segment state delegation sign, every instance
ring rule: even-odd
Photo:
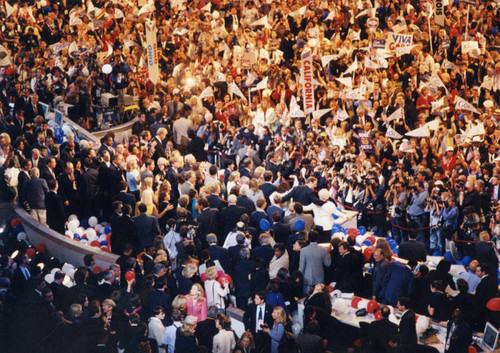
[[[314,109],[314,82],[313,75],[312,56],[312,52],[308,49],[303,51],[301,58],[302,65],[301,72],[301,78],[303,86],[302,92],[303,98],[303,107],[305,114],[313,113]]]

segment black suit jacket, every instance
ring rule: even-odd
[[[252,212],[256,210],[254,202],[251,199],[246,196],[239,196],[237,199],[237,206],[240,206],[245,208],[248,215],[251,215]]]
[[[258,319],[257,308],[256,304],[252,303],[248,307],[244,314],[243,319],[245,327],[245,330],[249,330],[253,334],[257,333],[256,328],[257,321]],[[263,320],[265,324],[269,325],[271,329],[273,325],[273,320],[272,316],[273,306],[266,303],[264,310],[264,316]]]
[[[211,353],[213,349],[213,338],[219,331],[216,326],[215,320],[211,318],[207,318],[207,319],[198,323],[195,331],[199,346],[205,346]]]
[[[416,329],[415,314],[413,310],[409,309],[408,311],[404,313],[401,319],[399,326],[400,341],[402,346],[413,346],[417,345],[417,338]]]
[[[251,250],[251,258],[255,260],[260,257],[264,259],[267,269],[269,266],[269,264],[274,255],[274,249],[267,245],[262,245],[258,247]]]
[[[488,301],[497,295],[498,291],[498,281],[495,277],[490,275],[486,275],[486,276],[482,278],[476,289],[475,295],[477,299],[481,309],[484,309]]]
[[[391,336],[398,334],[398,326],[387,319],[385,317],[379,321],[373,321],[369,326],[370,352],[390,352],[390,347],[388,343]]]
[[[197,220],[198,226],[198,233],[201,237],[201,240],[205,243],[207,234],[212,233],[216,234],[216,235],[219,240],[219,236],[222,240],[222,234],[223,226],[222,228],[223,221],[221,212],[215,208],[207,208],[202,211],[199,215]]]
[[[239,254],[240,250],[245,246],[241,245],[237,244],[237,245],[230,247],[229,247],[228,251],[231,261],[231,270],[234,268],[235,264],[239,262],[241,259],[239,256]]]
[[[276,191],[277,187],[271,183],[267,182],[259,186],[259,188],[261,189],[268,205],[271,205],[270,199],[269,198],[271,194],[275,191]]]
[[[153,245],[155,237],[160,234],[158,219],[156,217],[150,216],[145,213],[143,213],[138,216],[134,217],[133,219],[139,238],[140,244],[140,248],[146,248]]]
[[[208,247],[208,249],[210,254],[210,258],[213,260],[218,260],[224,269],[225,272],[229,272],[230,268],[230,259],[229,255],[228,250],[219,246],[216,245],[212,245]]]
[[[139,247],[139,242],[135,225],[133,220],[128,216],[122,215],[115,220],[112,225],[112,233],[110,241],[111,249],[112,253],[116,254],[121,255],[124,249],[125,244],[130,243],[137,251]]]
[[[230,205],[221,211],[224,222],[224,226],[223,231],[224,239],[219,239],[219,243],[222,244],[226,236],[230,232],[236,227],[236,223],[240,220],[240,218],[243,214],[247,212],[246,208],[236,205]]]
[[[450,345],[447,352],[460,353],[469,353],[468,347],[472,342],[472,331],[470,327],[466,322],[462,322],[457,325],[455,329],[451,333],[452,324],[452,320],[447,323],[446,343],[450,337]]]
[[[323,205],[323,202],[319,200],[315,193],[312,189],[307,186],[296,186],[286,195],[282,199],[283,203],[293,198],[294,202],[298,202],[305,206],[309,205],[312,203],[319,205]]]
[[[490,274],[496,274],[496,270],[498,267],[498,259],[496,255],[492,244],[485,242],[481,241],[475,245],[475,258],[479,263],[483,262],[489,264]]]
[[[59,195],[52,191],[50,191],[45,198],[45,202],[47,217],[47,223],[50,228],[64,235],[65,229],[64,230],[66,219],[65,217],[63,203]]]
[[[225,201],[218,196],[213,194],[212,194],[208,196],[207,197],[207,201],[208,199],[211,208],[216,208],[220,210],[227,206]]]
[[[115,196],[113,197],[112,201],[120,201],[124,204],[129,204],[132,208],[132,210],[135,210],[136,203],[136,199],[134,195],[126,192],[120,192]]]
[[[424,244],[415,240],[410,240],[407,241],[400,244],[398,253],[398,257],[405,259],[409,261],[413,260],[417,261],[421,261],[425,262],[427,254],[426,253],[426,249]]]

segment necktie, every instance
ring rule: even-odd
[[[175,101],[174,104],[174,115],[177,113],[178,105]]]
[[[258,320],[259,321],[263,319],[262,308],[263,307],[259,307],[259,311]]]
[[[28,272],[27,268],[22,267],[23,272],[26,279],[27,280],[29,280],[30,276],[29,271]]]

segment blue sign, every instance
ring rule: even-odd
[[[386,40],[384,39],[372,39],[372,48],[377,49],[385,49],[386,45]]]

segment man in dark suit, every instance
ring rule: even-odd
[[[161,157],[166,158],[165,147],[164,149],[163,141],[166,139],[167,135],[167,130],[164,128],[159,128],[156,135],[149,143],[150,147],[150,149],[155,152],[153,152],[152,159],[157,160]]]
[[[232,32],[233,30],[235,33],[239,26],[239,21],[236,7],[232,7],[229,14],[225,17],[225,27],[228,32]]]
[[[65,213],[66,218],[73,214],[79,215],[80,209],[80,205],[79,188],[80,180],[77,179],[77,176],[74,172],[74,166],[72,162],[66,162],[65,172],[61,173],[57,178],[59,186],[58,192],[62,200],[64,205]]]
[[[255,205],[253,201],[248,196],[249,193],[249,189],[248,185],[242,185],[240,189],[240,195],[237,199],[237,205],[245,208],[248,215],[250,215],[256,210]]]
[[[219,331],[216,326],[216,319],[218,311],[216,306],[210,306],[207,311],[207,319],[198,323],[196,327],[196,331],[195,331],[199,346],[203,346],[207,348],[208,352],[211,352],[213,349],[213,338]]]
[[[273,178],[273,174],[271,171],[268,171],[264,172],[264,180],[265,182],[259,186],[260,190],[262,190],[263,193],[265,198],[268,205],[271,205],[270,198],[269,199],[270,195],[278,188],[273,184],[272,185]]]
[[[425,244],[422,243],[416,240],[417,232],[413,229],[411,229],[408,234],[409,240],[400,244],[398,253],[398,257],[405,259],[409,261],[414,261],[418,262],[420,261],[425,262],[427,257],[426,251]]]
[[[241,249],[245,247],[245,239],[246,239],[243,233],[240,233],[236,235],[236,239],[237,245],[232,246],[228,248],[228,252],[230,257],[231,263],[231,270],[235,269],[234,268],[234,267],[241,259],[239,255]],[[232,271],[230,272],[233,273]]]
[[[475,259],[479,262],[487,263],[490,271],[489,275],[496,276],[496,270],[498,267],[498,259],[495,252],[493,245],[488,241],[490,241],[490,237],[487,231],[482,231],[479,235],[479,242],[475,246]]]
[[[237,205],[237,195],[228,195],[228,206],[221,211],[224,222],[223,238],[218,239],[223,243],[227,234],[235,228],[236,224],[244,213],[247,213],[247,210],[243,207]]]
[[[33,123],[34,119],[39,115],[44,116],[43,108],[41,104],[38,101],[39,98],[37,94],[33,94],[31,97],[31,102],[24,107],[24,115],[26,123]]]
[[[221,213],[218,209],[214,208],[210,208],[209,201],[203,197],[198,200],[199,210],[200,208],[198,219],[198,233],[201,238],[201,240],[204,244],[206,241],[206,235],[210,233],[214,233],[217,237],[221,237],[223,220],[222,221]]]
[[[20,254],[14,259],[17,263],[17,267],[14,271],[13,276],[11,280],[11,284],[13,292],[16,296],[20,295],[25,294],[29,287],[29,282],[31,275],[29,268],[28,269],[30,260],[26,254]]]
[[[380,293],[381,302],[385,304],[395,305],[399,297],[408,295],[413,292],[414,276],[412,270],[408,265],[393,264],[389,268],[384,279],[383,288]]]
[[[111,249],[112,253],[119,255],[122,255],[126,244],[130,244],[136,252],[139,250],[139,241],[136,229],[134,222],[130,216],[131,212],[131,206],[125,203],[122,208],[123,215],[117,217],[115,221],[112,225],[112,233],[110,241]]]
[[[282,222],[282,213],[278,211],[274,211],[272,215],[272,220],[273,222],[271,226],[271,229],[274,235],[274,238],[277,243],[281,243],[286,244],[288,243],[288,239],[289,237],[292,233],[290,225],[287,224]]]
[[[174,118],[178,112],[179,112],[183,109],[184,105],[180,100],[180,94],[178,93],[174,93],[172,101],[167,102],[167,114],[170,120],[174,121]]]
[[[282,202],[285,202],[293,198],[294,202],[298,202],[305,206],[309,205],[312,203],[319,205],[322,205],[323,203],[315,194],[315,190],[317,186],[317,179],[314,177],[309,177],[306,181],[306,186],[298,186],[294,187],[291,191],[282,198]]]
[[[30,172],[32,168],[32,163],[30,159],[26,159],[20,162],[21,166],[21,170],[19,174],[18,175],[18,193],[19,205],[23,205],[26,200],[26,196],[24,195],[23,188],[24,182],[30,179],[31,179]]]
[[[360,284],[362,281],[362,265],[358,256],[351,252],[349,244],[346,242],[341,242],[338,247],[341,258],[335,272],[334,277],[337,283],[335,287],[343,292],[358,292],[360,289]]]
[[[55,157],[50,157],[46,159],[46,162],[40,169],[41,178],[45,179],[48,183],[52,180],[56,180],[56,172],[57,162]]]
[[[132,210],[134,210],[136,205],[136,199],[134,195],[130,193],[127,192],[128,188],[128,185],[126,181],[122,180],[119,183],[120,192],[115,196],[114,196],[112,200],[113,202],[117,201],[121,201],[124,204],[128,204],[131,206]]]
[[[481,310],[485,310],[486,305],[490,299],[496,296],[498,291],[498,281],[496,277],[488,274],[489,272],[488,264],[484,263],[479,263],[476,269],[476,275],[482,278],[476,289],[475,297],[476,297],[481,309]]]
[[[147,207],[144,203],[140,203],[138,208],[140,215],[133,218],[137,233],[139,235],[140,249],[145,249],[151,246],[153,246],[155,237],[160,234],[158,219],[156,217],[147,215],[146,213]]]
[[[113,272],[108,270],[109,271],[105,271],[102,275],[102,281],[97,287],[97,299],[101,301],[101,302],[108,298],[110,298],[112,292],[120,289],[118,285],[115,282],[115,276]]]
[[[397,309],[403,313],[400,320],[399,329],[400,338],[401,346],[411,349],[417,345],[416,323],[414,310],[410,309],[410,299],[407,297],[399,297],[397,303]]]
[[[218,260],[221,265],[226,273],[228,273],[230,269],[230,259],[229,255],[228,250],[217,245],[217,236],[213,233],[207,235],[206,239],[208,244],[208,250],[210,254],[210,259],[214,260]]]
[[[47,184],[45,180],[40,178],[40,172],[38,168],[32,168],[31,173],[31,179],[26,180],[23,185],[23,194],[31,208],[31,216],[41,223],[45,224],[46,222],[45,196],[49,191]]]
[[[47,225],[52,229],[62,234],[66,233],[65,232],[65,227],[66,219],[65,217],[63,203],[59,195],[57,194],[58,186],[57,180],[53,179],[48,182],[49,192],[45,198],[45,204],[47,216]]]
[[[235,265],[234,270],[233,277],[236,296],[237,306],[239,309],[246,310],[247,308],[248,298],[250,294],[250,282],[249,275],[254,271],[255,267],[254,261],[250,260],[250,250],[247,248],[242,248],[240,251],[240,261]]]
[[[83,162],[85,169],[82,177],[82,181],[80,191],[82,196],[83,204],[83,211],[84,217],[98,216],[99,212],[100,205],[99,194],[99,184],[98,182],[99,174],[98,170],[94,168],[93,161],[89,158],[85,158]]]
[[[254,337],[257,352],[270,351],[265,349],[269,344],[268,336],[262,329],[262,325],[266,325],[271,329],[274,321],[272,317],[273,306],[265,302],[266,293],[259,291],[254,295],[254,303],[248,305],[248,307],[244,314],[243,319],[245,329],[251,332]]]
[[[56,309],[66,313],[68,302],[68,294],[69,288],[64,285],[63,282],[65,277],[65,273],[59,270],[54,275],[54,282],[50,283],[50,287],[54,296],[53,303]]]
[[[392,335],[396,335],[398,332],[398,327],[395,323],[390,322],[388,318],[390,314],[389,306],[385,306],[385,307],[381,309],[382,319],[378,321],[374,321],[369,324],[369,339],[370,341],[369,352],[376,353],[382,353],[390,351],[389,343],[389,339]]]
[[[259,238],[260,246],[255,248],[251,250],[251,257],[255,262],[258,258],[262,258],[264,260],[266,268],[268,268],[270,262],[274,255],[274,251],[273,249],[269,244],[269,235],[265,233],[264,233],[259,236]]]
[[[268,159],[266,162],[265,167],[267,171],[271,172],[273,177],[272,179],[273,181],[277,179],[278,177],[278,172],[280,172],[280,167],[278,164],[279,158],[277,153],[271,150],[268,154]],[[265,181],[267,182],[266,178]]]
[[[465,353],[469,352],[468,348],[472,341],[472,330],[467,322],[464,322],[462,312],[460,309],[456,308],[452,314],[452,319],[448,321],[447,326],[447,330],[445,344],[445,351],[450,353],[454,352],[461,353]]]

